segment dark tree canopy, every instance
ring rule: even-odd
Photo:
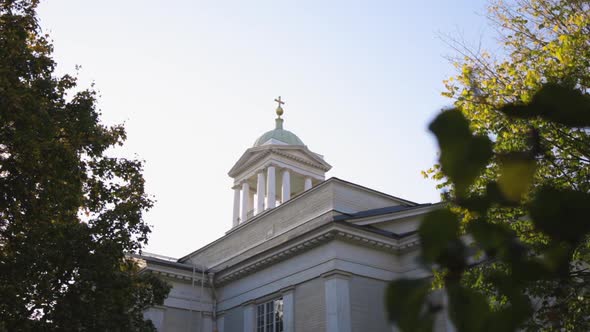
[[[453,44],[462,54],[456,63],[459,74],[445,82],[447,90],[444,94],[455,101],[453,110],[445,111],[431,124],[430,129],[436,135],[441,150],[439,164],[427,172],[447,190],[445,197],[449,207],[426,218],[419,232],[424,246],[422,258],[428,268],[435,267],[435,286],[444,286],[450,302],[450,316],[460,331],[507,331],[521,329],[532,331],[590,331],[590,270],[589,216],[590,193],[590,0],[492,0],[488,16],[499,31],[505,56],[495,57],[487,52],[476,52],[459,44]],[[431,287],[431,281],[423,281],[417,286],[400,294],[401,284],[392,284],[391,294],[414,296],[420,304],[428,301],[423,289]],[[392,318],[408,315],[426,322],[432,312],[418,305],[418,311],[406,312],[392,306]],[[473,242],[459,236],[467,233]],[[404,325],[409,332],[416,326]],[[414,324],[405,320],[399,324]]]
[[[37,0],[0,0],[0,331],[56,330],[97,331],[120,331],[149,330],[152,323],[143,321],[142,312],[146,307],[163,301],[169,289],[167,285],[152,277],[139,274],[137,264],[126,257],[126,253],[138,252],[146,242],[150,229],[143,219],[143,213],[152,206],[152,201],[145,192],[141,161],[109,157],[107,150],[125,142],[125,132],[123,126],[105,126],[100,121],[100,115],[96,108],[96,92],[91,89],[76,92],[76,79],[71,76],[55,77],[54,70],[56,65],[51,56],[52,46],[48,36],[42,34],[36,18]]]

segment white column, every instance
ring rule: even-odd
[[[215,332],[224,332],[224,316],[218,316],[216,322],[217,327],[217,331]]]
[[[255,328],[255,307],[254,303],[250,303],[246,305],[245,305],[243,309],[243,332],[254,332]]]
[[[248,211],[249,213],[253,213],[254,209],[255,199],[255,193],[251,191],[250,193],[249,202]],[[253,215],[249,216],[252,217],[252,216]]]
[[[284,170],[282,173],[282,198],[281,202],[284,203],[288,200],[290,199],[290,174],[289,170]]]
[[[304,184],[304,191],[306,191],[312,188],[312,181],[311,177],[305,177]]]
[[[295,314],[294,309],[295,311],[294,296],[294,287],[290,287],[281,291],[282,295],[283,303],[283,322],[284,332],[295,332]]]
[[[257,199],[256,214],[262,213],[264,209],[264,205],[265,185],[266,185],[265,180],[265,176],[263,172],[259,172],[257,175]]]
[[[276,185],[275,166],[269,166],[267,170],[267,185],[268,183],[267,192],[267,209],[270,209],[275,207],[276,203],[276,195],[275,191]]]
[[[326,332],[351,332],[351,315],[349,285],[350,274],[342,271],[332,271],[321,276],[325,278],[325,293],[326,315]]]
[[[246,181],[242,183],[242,188],[241,192],[242,196],[241,213],[241,221],[242,223],[246,221],[247,220],[247,216],[248,208],[250,204],[249,202],[250,194],[249,185]]]
[[[236,227],[239,223],[240,211],[240,188],[235,187],[237,188],[234,188],[234,207],[233,214],[232,227]]]

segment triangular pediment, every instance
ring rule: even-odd
[[[250,148],[244,153],[228,173],[229,177],[235,177],[248,168],[266,157],[273,155],[279,156],[320,170],[326,173],[331,167],[321,156],[311,151],[305,146],[277,145],[273,144]]]

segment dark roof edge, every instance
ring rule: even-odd
[[[192,272],[193,271],[201,273],[207,271],[192,265],[160,259],[155,257],[135,254],[131,254],[132,257],[144,260],[149,263],[156,265],[161,265],[175,268],[183,270]]]
[[[367,210],[361,211],[354,213],[341,213],[343,214],[334,218],[335,221],[344,220],[350,220],[368,218],[391,214],[392,215],[405,212],[419,209],[424,208],[441,206],[445,204],[445,202],[440,202],[436,203],[429,203],[419,204],[412,206],[392,206],[381,208]],[[399,209],[395,209],[396,207],[400,207]]]

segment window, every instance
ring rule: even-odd
[[[283,299],[279,298],[265,303],[259,304],[257,307],[257,318],[256,320],[257,332],[283,332]]]

